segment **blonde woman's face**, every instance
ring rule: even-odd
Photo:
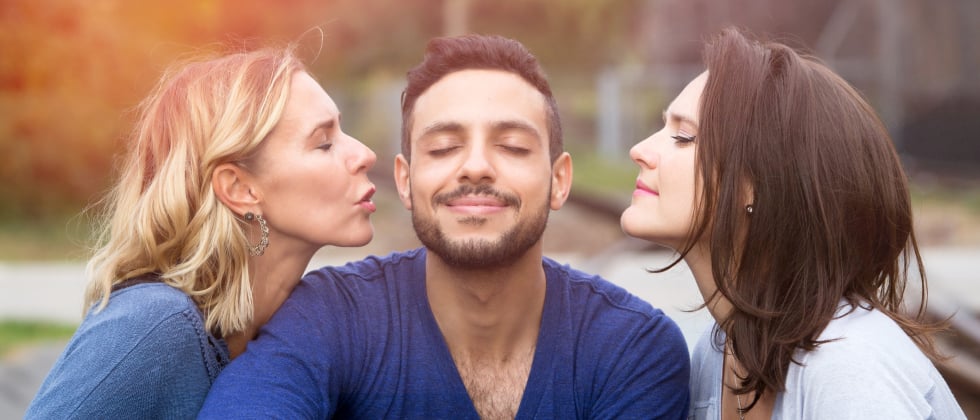
[[[293,245],[301,249],[311,246],[318,248],[325,245],[344,246],[362,246],[373,238],[373,229],[369,217],[376,209],[371,199],[376,187],[368,180],[367,172],[375,163],[376,155],[367,147],[341,130],[341,115],[335,103],[316,81],[305,72],[300,71],[293,75],[287,101],[281,119],[260,148],[254,171],[255,182],[261,195],[261,207],[270,229],[270,248],[281,247],[288,252]]]
[[[621,223],[624,232],[631,236],[648,240],[677,250],[684,245],[693,222],[695,203],[698,196],[698,185],[695,162],[696,140],[699,119],[698,106],[708,73],[703,73],[688,84],[664,112],[664,128],[634,146],[630,151],[631,158],[640,168],[631,204],[622,214]]]

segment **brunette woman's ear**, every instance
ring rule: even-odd
[[[746,183],[742,190],[742,196],[744,197],[745,203],[744,207],[747,214],[750,215],[755,211],[756,201],[754,191],[754,187],[750,183]]]
[[[236,214],[242,216],[249,212],[260,214],[261,195],[252,181],[250,174],[239,166],[232,163],[225,163],[217,166],[212,175],[212,188],[218,200]]]

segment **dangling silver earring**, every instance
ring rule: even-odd
[[[750,205],[746,205],[745,208],[748,214],[752,214],[754,210],[754,208],[752,204],[748,204]]]
[[[255,214],[251,212],[247,212],[244,216],[245,220],[250,222],[254,220],[258,221],[261,234],[259,243],[253,246],[252,245],[248,245],[250,256],[262,256],[269,243],[268,234],[269,236],[269,230],[265,219],[259,214]]]

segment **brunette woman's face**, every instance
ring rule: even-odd
[[[696,168],[696,154],[700,98],[708,76],[706,71],[690,82],[674,100],[664,112],[664,127],[630,149],[631,159],[638,164],[640,169],[631,203],[621,216],[621,226],[626,234],[675,249],[681,248],[686,242],[695,214],[695,205],[700,193],[700,183]]]
[[[307,73],[300,71],[293,75],[285,107],[278,123],[261,146],[256,159],[254,180],[262,196],[262,210],[270,228],[270,246],[294,244],[300,248],[319,247],[324,245],[357,246],[366,244],[373,236],[373,229],[369,217],[376,209],[371,200],[375,188],[368,178],[367,171],[375,164],[376,154],[360,142],[342,131],[340,110],[328,94]]]

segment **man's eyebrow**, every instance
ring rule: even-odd
[[[535,137],[542,138],[541,133],[532,125],[526,122],[518,120],[502,120],[489,123],[490,131],[499,132],[510,130],[518,130],[523,131]],[[452,121],[437,121],[423,128],[418,138],[422,138],[437,133],[461,133],[465,131],[465,127],[461,123]]]
[[[538,138],[542,137],[541,133],[532,125],[523,121],[515,120],[504,120],[492,122],[490,125],[492,131],[498,131],[496,132],[511,130],[518,130],[526,132]]]
[[[451,133],[459,133],[464,131],[464,127],[459,122],[450,122],[437,121],[423,128],[419,136],[421,138],[436,133],[442,133],[446,132]]]

